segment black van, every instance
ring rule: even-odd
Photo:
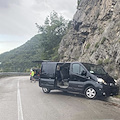
[[[72,62],[68,63],[54,62],[42,62],[41,69],[41,73],[39,81],[39,86],[43,88],[42,89],[44,93],[48,93],[52,90],[60,90],[70,92],[75,92],[85,95],[86,98],[93,99],[97,97],[98,96],[100,96],[105,95],[103,96],[117,95],[119,91],[119,87],[117,85],[116,81],[106,73],[104,69],[99,65],[92,64],[88,63]]]

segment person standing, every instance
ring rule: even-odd
[[[32,69],[31,76],[31,83],[32,81],[36,82],[35,78],[34,77],[35,73]]]

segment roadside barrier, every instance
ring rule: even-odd
[[[30,73],[20,72],[0,72],[0,79],[1,77],[14,76],[28,76],[29,74]]]

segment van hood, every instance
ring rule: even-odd
[[[114,79],[110,76],[109,75],[107,72],[106,74],[100,75],[96,75],[98,78],[102,78],[106,83],[115,83]]]

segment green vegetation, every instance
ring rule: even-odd
[[[88,43],[86,47],[86,49],[89,49],[90,45],[90,43]]]
[[[90,52],[90,56],[96,51],[94,50]]]
[[[103,27],[99,26],[101,27],[98,27],[99,34],[102,34],[104,31]]]
[[[116,81],[118,79],[118,75],[114,75],[113,77]]]
[[[118,40],[119,44],[120,42],[120,37]]]
[[[10,72],[23,72],[28,71],[29,68],[29,71],[31,67],[36,66],[37,68],[37,65],[33,63],[32,62],[32,61],[37,60],[39,60],[40,59],[42,50],[40,48],[40,44],[41,44],[40,40],[41,38],[39,33],[38,35],[36,35],[23,45],[13,50],[12,50],[9,52],[4,53],[0,55],[0,60],[2,64],[0,66],[1,71]]]
[[[110,72],[114,70],[112,69],[114,69],[112,65],[109,65],[108,67],[108,71],[110,71]]]
[[[115,97],[120,99],[120,95],[119,95],[115,96]]]
[[[102,65],[103,64],[103,60],[98,60],[97,64]]]
[[[104,60],[98,60],[98,64],[102,65],[106,65],[110,63],[111,62],[109,58],[108,58]],[[110,67],[112,66],[109,66],[110,72],[112,68]]]
[[[98,41],[95,45],[96,49],[97,48],[99,47],[99,43]]]
[[[98,11],[96,18],[97,20],[100,14]]]
[[[101,44],[105,44],[104,43],[107,38],[105,37],[103,37],[101,43]]]
[[[68,26],[68,21],[66,21],[61,15],[60,18],[56,12],[52,12],[46,19],[44,25],[41,26],[36,23],[37,27],[39,31],[39,34],[36,35],[23,45],[9,52],[4,53],[0,55],[0,62],[3,64],[0,64],[0,71],[11,72],[27,72],[33,67],[38,67],[41,65],[31,62],[33,61],[45,60],[59,61],[59,57],[58,52],[59,44],[62,38],[66,33]]]
[[[109,63],[110,61],[109,57],[108,59],[105,59],[104,62],[105,65]]]
[[[62,38],[66,33],[68,25],[66,20],[61,16],[59,17],[57,13],[55,12],[54,12],[50,14],[51,15],[47,17],[45,21],[45,24],[42,26],[41,26],[36,23],[38,29],[41,34],[42,38],[41,46],[40,47],[42,48],[43,52],[42,56],[41,54],[41,59],[49,59],[55,61],[57,60],[58,62],[59,58],[59,57],[57,52],[59,47],[59,44]]]
[[[77,8],[78,10],[79,5],[81,1],[82,0],[77,0]]]

